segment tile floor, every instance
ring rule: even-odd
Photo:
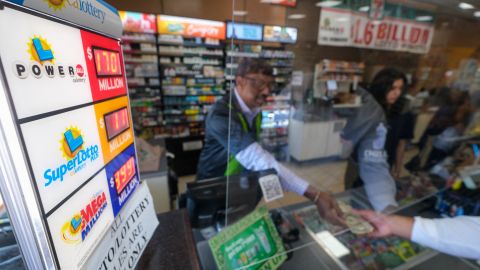
[[[306,180],[317,188],[335,193],[344,191],[344,176],[347,164],[346,160],[334,160],[325,160],[302,162],[303,163],[295,162],[284,162],[283,165],[284,165],[300,177]],[[306,199],[293,193],[287,193],[283,198],[273,202],[268,205],[269,208],[276,208],[301,202]],[[190,175],[188,176],[180,177],[179,182],[179,192],[181,193],[185,192],[186,183],[194,181],[196,175]],[[406,151],[404,161],[407,162],[417,153],[416,149]],[[405,175],[409,172],[403,170],[402,175]],[[265,202],[261,202],[262,205]]]

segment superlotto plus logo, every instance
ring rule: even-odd
[[[68,244],[78,244],[84,241],[96,223],[107,206],[107,201],[105,192],[102,191],[95,194],[85,206],[80,211],[76,213],[62,226],[61,230],[61,234],[62,240]]]
[[[72,78],[72,82],[85,82],[85,70],[83,66],[79,64],[69,65],[64,65],[57,63],[52,45],[43,37],[36,35],[27,40],[27,53],[29,54],[31,62],[29,64],[22,61],[14,61],[12,68],[14,73],[18,78],[25,79],[31,76],[38,79],[47,78],[51,78],[51,79],[68,77]]]
[[[99,149],[98,145],[94,145],[86,146],[83,133],[76,127],[69,127],[62,135],[60,142],[60,150],[66,162],[53,168],[49,168],[44,171],[45,187],[49,186],[54,182],[63,181],[66,175],[72,176],[83,169],[99,157]]]

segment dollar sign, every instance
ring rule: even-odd
[[[99,118],[99,124],[102,129],[105,127],[104,121],[103,118]]]
[[[110,178],[110,186],[113,187],[114,187],[114,178],[112,178],[114,177]]]
[[[91,60],[92,60],[93,57],[91,47],[88,47],[87,50],[88,59]]]

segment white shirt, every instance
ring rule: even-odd
[[[237,100],[242,111],[242,112],[247,119],[245,120],[247,120],[250,127],[252,126],[253,119],[261,112],[261,108],[257,108],[251,109],[248,107],[240,96],[235,88],[234,92]]]
[[[262,148],[259,144],[255,142],[250,145],[245,149],[239,152],[235,157],[246,169],[256,171],[274,168],[278,173],[282,187],[288,191],[294,192],[302,196],[303,196],[308,186],[308,182],[296,175],[277,161],[275,159],[271,154]],[[262,110],[258,108],[251,110],[245,103],[236,90],[234,92],[241,109],[249,124],[251,127],[254,118]]]
[[[464,257],[472,259],[480,259],[480,217],[462,216],[453,218],[431,219],[427,219],[419,217],[415,217],[412,232],[411,240],[420,244],[451,255]]]

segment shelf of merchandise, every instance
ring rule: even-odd
[[[230,89],[235,79],[234,75],[238,66],[240,58],[258,58],[266,60],[273,67],[273,71],[277,88],[272,91],[272,95],[268,98],[266,103],[262,108],[262,123],[261,144],[268,150],[278,159],[282,160],[287,157],[286,148],[288,145],[288,122],[290,111],[290,94],[280,94],[290,82],[293,67],[294,53],[290,51],[286,50],[284,46],[278,47],[267,47],[251,43],[244,43],[240,44],[234,44],[233,49],[227,44],[226,53],[225,75],[226,83],[226,89]]]
[[[353,88],[354,90],[358,83],[362,82],[365,65],[363,62],[351,62],[327,59],[325,59],[315,65],[314,84],[314,97],[320,98],[324,96],[328,96],[328,92],[326,85],[327,81],[336,81],[337,85],[337,92],[349,92]],[[350,106],[349,104],[344,104],[340,106]],[[351,106],[355,106],[359,104],[352,104]]]
[[[169,131],[169,138],[176,138],[201,137],[205,134],[204,121],[209,108],[225,94],[224,86],[224,46],[221,41],[207,38],[192,38],[169,35],[158,35],[157,45],[158,51],[158,65],[161,79],[162,107],[165,128]]]
[[[125,73],[127,78],[129,94],[132,112],[132,118],[135,125],[135,129],[136,135],[146,138],[151,138],[154,130],[163,124],[162,102],[158,65],[156,39],[156,34],[151,33],[142,33],[124,32],[122,39],[122,48],[124,56],[125,68]]]

